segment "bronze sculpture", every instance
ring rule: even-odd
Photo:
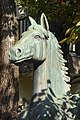
[[[70,86],[67,82],[71,81],[70,80],[70,78],[66,75],[68,74],[67,72],[68,68],[65,65],[66,60],[64,60],[63,55],[63,51],[62,53],[61,47],[58,43],[58,42],[55,36],[49,31],[49,27],[47,19],[44,13],[42,13],[41,18],[41,23],[40,25],[36,23],[36,22],[33,18],[29,17],[31,24],[27,31],[22,34],[22,38],[10,49],[10,60],[14,62],[15,63],[19,63],[25,60],[33,62],[34,66],[34,73],[33,88],[33,92],[30,104],[29,103],[29,107],[24,110],[19,117],[19,120],[64,120],[68,118],[68,120],[75,120],[75,113],[73,113],[70,109],[70,107],[73,111],[75,107],[74,101],[72,101],[70,102],[71,97],[69,96],[72,96],[70,92]],[[73,105],[71,104],[72,103],[73,103]]]

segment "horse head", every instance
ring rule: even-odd
[[[36,23],[36,22],[33,18],[29,17],[29,19],[31,23],[31,25],[26,32],[22,33],[22,36],[20,40],[10,49],[10,55],[9,53],[10,58],[9,56],[10,61],[13,61],[15,63],[19,63],[25,60],[29,60],[32,59],[34,61],[44,61],[46,58],[46,51],[47,43],[49,28],[48,22],[45,15],[43,13],[41,16],[41,23],[40,25]]]

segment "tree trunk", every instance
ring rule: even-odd
[[[9,61],[9,50],[10,48],[15,42],[18,37],[18,25],[15,15],[15,5],[14,0],[0,0],[0,120],[11,120],[16,119],[17,115],[17,110],[18,94],[19,93],[18,86],[18,82],[19,84],[18,78],[19,74],[18,73],[18,67],[13,64],[12,65]]]

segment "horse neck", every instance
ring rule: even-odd
[[[51,94],[52,97],[52,95],[51,90],[55,96],[59,98],[62,98],[64,94],[70,90],[70,86],[64,81],[63,74],[62,75],[63,71],[61,71],[60,63],[58,53],[58,44],[56,39],[54,36],[54,39],[49,41],[48,42],[47,47],[47,51],[46,60],[35,70],[34,75],[34,81],[33,90],[33,94],[37,93],[41,93],[42,90],[46,90],[46,94]]]
[[[33,94],[37,93],[41,93],[43,91],[41,90],[46,90],[47,88],[47,84],[46,79],[47,81],[47,74],[46,76],[47,71],[46,60],[34,71],[34,76],[33,89]]]

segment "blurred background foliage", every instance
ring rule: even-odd
[[[15,0],[16,4],[18,7],[19,12],[24,14],[21,15],[24,16],[25,16],[25,12],[26,10],[26,16],[32,16],[34,18],[39,18],[41,14],[41,13],[45,13],[49,21],[49,23],[60,23],[62,26],[63,31],[65,34],[64,39],[59,43],[63,44],[66,40],[67,43],[73,42],[71,43],[76,43],[74,42],[79,41],[80,37],[80,11],[79,13],[80,9],[80,0]],[[23,10],[24,12],[22,12]]]
[[[65,38],[61,41],[60,42],[60,43],[64,44],[62,43],[67,42],[68,45],[70,43],[75,44],[76,42],[80,42],[80,12],[77,12],[77,13],[73,22],[72,21],[72,26],[68,28],[65,34]]]

